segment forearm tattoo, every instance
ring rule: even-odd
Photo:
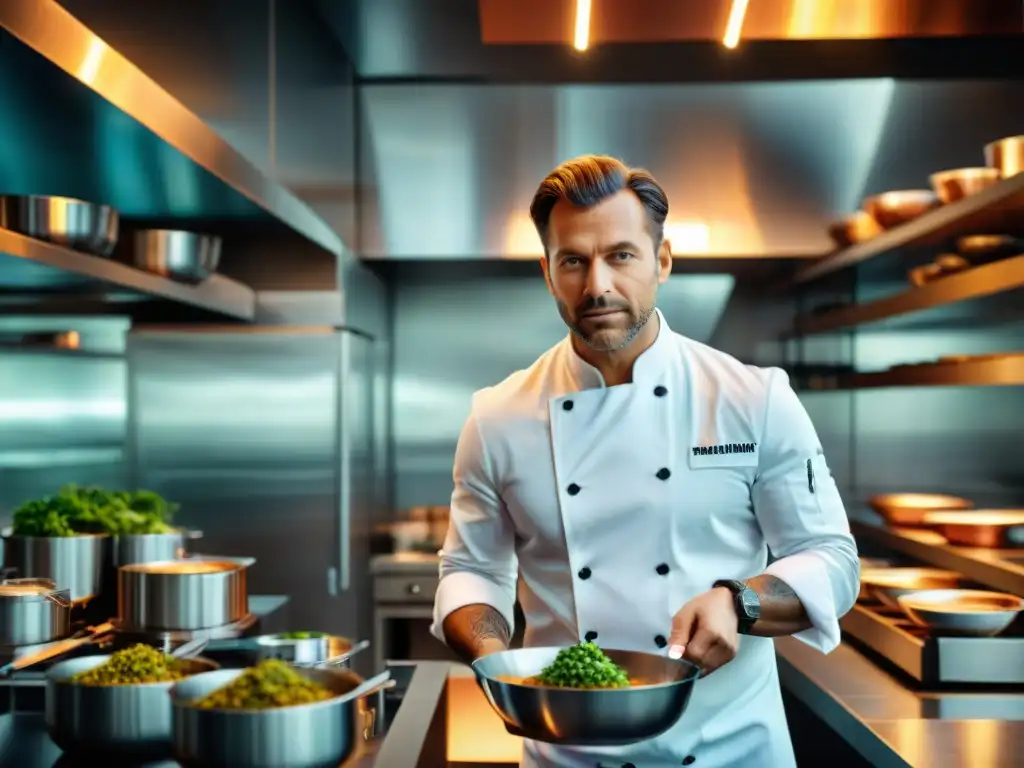
[[[489,605],[475,604],[456,610],[446,618],[443,628],[448,645],[462,658],[468,662],[475,660],[488,643],[497,642],[506,648],[510,641],[510,628],[501,613]]]

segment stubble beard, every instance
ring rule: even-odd
[[[572,333],[591,349],[598,352],[615,352],[627,347],[638,336],[650,319],[654,312],[654,306],[643,308],[638,316],[630,312],[632,321],[621,335],[607,340],[599,338],[603,335],[607,334],[607,330],[599,330],[592,336],[573,320],[571,313],[563,302],[558,300],[557,304],[560,316]]]

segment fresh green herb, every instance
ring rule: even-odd
[[[241,710],[266,709],[307,704],[325,700],[336,696],[334,692],[304,677],[287,664],[279,660],[270,659],[262,662],[256,667],[247,669],[231,683],[211,693],[194,704],[200,709]]]
[[[308,631],[295,631],[282,633],[275,636],[277,639],[288,640],[294,640],[317,639],[323,638],[327,636],[325,633]]]
[[[554,661],[537,676],[536,680],[545,686],[571,688],[621,688],[629,685],[629,678],[626,672],[609,659],[597,645],[591,642],[582,642],[559,652]]]
[[[144,490],[132,491],[111,491],[95,487],[80,487],[69,485],[64,487],[54,496],[26,502],[14,511],[12,534],[22,536],[51,537],[73,536],[77,534],[99,534],[122,535],[167,533],[176,531],[170,524],[177,505],[170,503],[154,492]]]
[[[74,683],[91,686],[111,686],[181,681],[185,676],[180,661],[146,644],[137,644],[128,648],[113,653],[107,661],[98,667],[76,674],[71,678]]]

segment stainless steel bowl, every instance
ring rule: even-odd
[[[48,196],[0,196],[0,227],[31,237],[94,255],[106,257],[111,256],[118,239],[119,213],[110,206],[91,203],[71,198]]]
[[[639,652],[605,650],[606,655],[628,673],[631,679],[644,683],[626,688],[605,690],[550,688],[509,681],[534,676],[551,663],[562,647],[541,647],[505,651],[489,655],[475,661],[472,666],[490,704],[503,721],[508,733],[542,742],[576,746],[614,746],[627,745],[655,737],[671,728],[684,713],[700,670],[690,662]]]
[[[134,233],[133,242],[132,264],[140,268],[178,281],[196,284],[205,280],[215,273],[220,260],[222,241],[218,237],[179,230],[142,230]]]
[[[365,697],[393,684],[385,674],[368,681],[345,669],[297,669],[298,673],[336,693],[337,697],[311,704],[262,710],[231,711],[197,708],[194,703],[236,679],[245,670],[225,670],[194,676],[172,687],[174,757],[184,768],[336,768],[359,749],[363,740],[372,733],[374,712],[364,701]]]
[[[121,628],[125,630],[162,631],[211,629],[239,621],[248,615],[248,603],[246,570],[252,559],[231,559],[185,558],[187,559],[132,564],[118,568],[118,613]]]
[[[860,577],[861,597],[879,602],[891,609],[900,609],[899,598],[910,593],[928,590],[957,588],[963,579],[958,573],[940,569],[921,567],[893,567],[891,568],[862,569]]]
[[[900,596],[899,605],[913,622],[938,634],[950,635],[990,637],[995,636],[1007,629],[1024,609],[1024,598],[1015,595],[979,590],[957,589],[941,589],[916,592]]]
[[[999,170],[1003,178],[1008,178],[1020,173],[1024,173],[1024,135],[1008,137],[993,142],[983,147],[987,166]]]
[[[27,646],[47,643],[67,636],[70,632],[71,612],[70,593],[66,590],[58,591],[51,580],[29,578],[0,581],[0,646]]]
[[[88,755],[106,760],[115,755],[125,758],[161,758],[170,756],[172,739],[172,716],[169,692],[174,683],[158,683],[112,686],[86,686],[70,681],[73,676],[104,664],[111,656],[99,655],[71,659],[57,664],[47,671],[46,683],[45,720],[50,737],[63,751],[76,755]],[[216,663],[200,658],[181,659],[190,674],[207,673],[217,669]]]
[[[54,582],[58,590],[68,590],[73,603],[81,604],[99,595],[103,584],[103,579],[111,561],[111,540],[109,536],[81,534],[63,537],[34,537],[10,535],[4,537],[4,567],[13,569],[19,577],[29,577],[49,579]]]

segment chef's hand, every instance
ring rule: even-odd
[[[732,593],[726,588],[718,587],[694,598],[675,614],[669,642],[669,657],[674,658],[683,658],[699,666],[707,675],[735,658],[738,647],[738,621]]]

